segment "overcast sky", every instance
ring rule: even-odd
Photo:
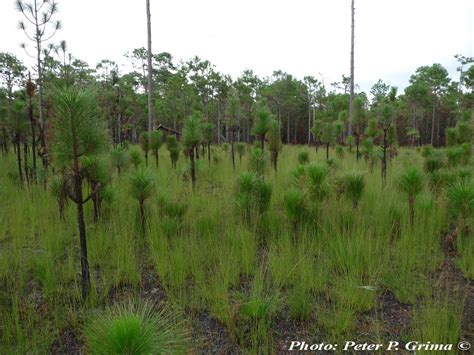
[[[151,0],[153,52],[169,51],[176,60],[186,60],[195,55],[211,61],[219,71],[236,77],[246,68],[253,69],[259,76],[267,76],[279,68],[300,78],[308,74],[324,80],[326,85],[341,79],[342,74],[349,75],[350,61],[350,0]],[[379,78],[390,84],[403,88],[407,85],[409,76],[420,66],[439,62],[448,69],[452,77],[457,80],[455,53],[473,57],[474,29],[474,0],[356,0],[356,20],[355,80],[362,90],[368,91]],[[56,43],[65,38],[73,55],[88,62],[92,66],[105,57],[125,64],[124,53],[138,47],[146,46],[146,23],[145,0],[58,0],[60,10],[57,17],[63,22],[63,28],[53,39]],[[12,52],[26,61],[27,57],[19,45],[26,40],[23,32],[16,27],[21,15],[15,9],[14,0],[0,0],[0,51]]]

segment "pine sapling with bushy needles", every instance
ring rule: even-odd
[[[408,201],[409,217],[410,223],[412,227],[414,224],[414,203],[417,196],[422,190],[424,185],[424,179],[423,175],[421,171],[415,167],[408,167],[399,178],[399,187],[407,196]]]

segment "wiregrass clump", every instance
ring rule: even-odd
[[[188,333],[184,324],[167,309],[156,309],[148,303],[140,303],[136,306],[131,303],[109,308],[90,319],[84,328],[84,336],[86,348],[89,354],[98,355],[121,354],[128,354],[141,355],[171,353],[185,353],[189,345]]]

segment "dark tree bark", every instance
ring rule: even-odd
[[[195,189],[196,182],[195,167],[195,160],[194,151],[194,147],[189,150],[189,152],[191,163],[191,174],[192,184],[193,192]]]
[[[27,83],[28,107],[28,111],[30,123],[32,140],[31,149],[32,147],[32,163],[31,176],[34,182],[36,180],[37,165],[36,162],[36,132],[35,125],[36,123],[33,114],[33,107],[32,98],[34,94],[35,87],[31,80],[31,76],[29,72],[29,79]]]
[[[155,149],[154,152],[156,166],[158,169],[159,165],[159,156],[158,149]]]
[[[231,157],[233,170],[234,174],[236,169],[235,166],[235,157],[234,144],[234,140],[235,132],[233,128],[231,131]]]
[[[146,221],[144,205],[144,201],[139,201],[140,215],[140,220],[141,230],[144,236],[146,229]]]
[[[28,146],[25,139],[25,141],[23,143],[23,148],[24,157],[23,161],[24,165],[24,173],[25,179],[27,184],[29,184],[28,158]]]
[[[86,231],[84,219],[83,203],[82,188],[82,178],[80,174],[77,159],[75,159],[74,180],[74,191],[77,214],[77,217],[79,232],[81,255],[81,283],[82,295],[83,299],[86,299],[89,293],[90,285],[90,275],[87,250]]]
[[[18,169],[19,173],[20,182],[23,183],[22,163],[21,158],[20,137],[20,134],[17,133],[15,137],[15,144],[17,156]]]
[[[211,151],[210,146],[211,146],[209,142],[207,145],[208,159],[208,163],[210,167],[211,164]]]

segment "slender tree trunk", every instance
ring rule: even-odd
[[[434,96],[433,108],[432,113],[431,136],[431,144],[433,147],[434,141],[435,123],[436,109],[436,96]]]
[[[353,108],[354,94],[354,36],[355,38],[354,31],[354,21],[355,13],[354,0],[352,0],[351,3],[351,40],[350,75],[350,93],[349,108],[348,131],[348,136],[352,135]]]
[[[191,172],[192,186],[194,192],[195,190],[196,181],[195,168],[195,162],[194,151],[194,147],[189,150],[189,152],[191,163]]]
[[[60,219],[63,223],[65,221],[65,217],[64,213],[65,207],[65,202],[64,198],[60,198],[56,201],[58,202],[58,207]]]
[[[32,99],[30,95],[29,97],[29,116],[31,128],[32,142],[32,169],[31,174],[33,181],[36,181],[36,173],[37,169],[36,162],[36,138],[35,125],[35,121],[33,115],[33,110]]]
[[[211,154],[210,145],[210,141],[207,145],[208,159],[208,163],[210,167],[211,164]]]
[[[155,159],[156,166],[158,169],[159,165],[159,154],[158,149],[155,149],[154,151]]]
[[[287,138],[286,136],[287,140],[287,144],[290,144],[290,115],[288,110],[287,115]]]
[[[414,198],[413,196],[409,196],[408,200],[409,208],[409,215],[410,225],[413,226],[414,224]]]
[[[81,255],[81,283],[82,295],[83,299],[86,299],[89,293],[90,285],[90,276],[87,249],[86,230],[85,226],[83,206],[82,185],[82,179],[80,175],[79,170],[77,158],[75,162],[74,175],[74,185],[76,204],[80,243]]]
[[[296,243],[297,241],[297,236],[298,226],[297,222],[292,222],[292,237],[293,243]]]
[[[231,155],[233,171],[235,174],[235,160],[234,143],[234,129],[232,129],[231,132]]]
[[[4,154],[8,154],[8,135],[5,127],[2,127],[3,139],[3,148]]]
[[[24,173],[25,179],[27,184],[29,184],[28,158],[28,146],[26,142],[26,137],[25,140],[23,144],[24,152],[24,158],[23,162],[24,164]]]
[[[21,157],[20,140],[20,136],[17,132],[16,136],[15,141],[16,139],[16,147],[17,159],[18,167],[20,182],[23,183],[23,179],[22,166]]]
[[[295,121],[294,124],[294,139],[293,143],[296,144],[298,144],[297,135],[297,121]]]
[[[145,235],[146,229],[146,221],[144,205],[144,201],[139,201],[140,222],[142,234]]]
[[[329,160],[329,150],[330,144],[328,143],[326,143],[326,160]]]
[[[93,203],[93,218],[94,222],[97,222],[99,220],[100,214],[100,193],[97,188],[97,184],[95,183],[94,182],[91,186],[92,190],[94,191],[94,195],[92,199]]]
[[[151,28],[151,19],[150,4],[150,0],[146,0],[147,27],[148,51],[147,49],[148,79],[148,87],[147,85],[148,93],[148,132],[152,132],[153,116],[153,105],[152,100],[153,94],[152,61],[152,51]]]
[[[275,173],[277,173],[278,167],[277,168],[278,158],[278,153],[276,152],[272,152],[272,164],[274,168]]]
[[[308,139],[307,143],[309,147],[311,143],[311,116],[312,118],[311,111],[311,105],[309,105],[308,112]]]

